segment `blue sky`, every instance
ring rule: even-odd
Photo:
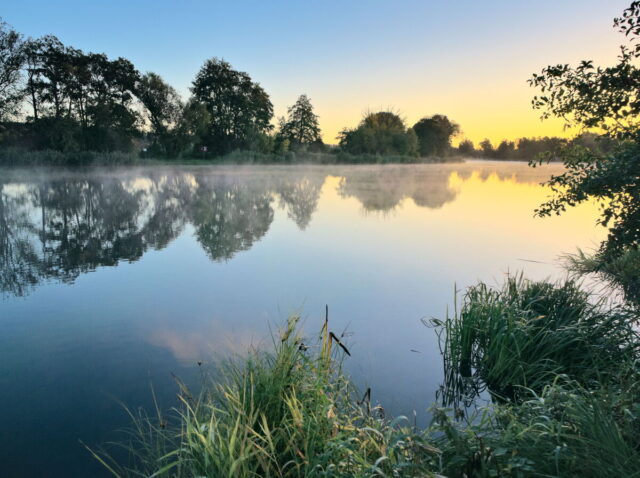
[[[516,0],[454,1],[435,0],[413,1],[224,1],[75,1],[56,2],[37,0],[22,2],[12,1],[2,9],[3,19],[27,36],[54,34],[66,43],[85,50],[127,57],[142,71],[156,71],[186,96],[190,82],[205,59],[213,56],[222,57],[260,82],[271,95],[278,115],[302,93],[309,94],[320,116],[326,142],[331,142],[340,128],[354,125],[366,110],[391,107],[400,112],[410,124],[429,114],[444,113],[460,123],[466,136],[475,141],[562,132],[559,122],[541,124],[529,105],[533,91],[525,84],[530,75],[549,63],[574,62],[590,57],[600,63],[612,63],[624,38],[612,29],[612,19],[628,5],[629,0],[541,0],[534,2]]]

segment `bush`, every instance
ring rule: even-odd
[[[6,149],[0,149],[0,166],[83,166],[106,165],[133,164],[137,163],[139,159],[135,154],[120,152],[96,152],[92,151],[64,153],[56,150],[50,150],[28,151],[16,148],[8,148]]]
[[[622,306],[609,309],[582,290],[571,280],[556,284],[524,280],[520,277],[510,277],[501,290],[492,289],[482,283],[467,290],[460,314],[439,323],[444,359],[445,383],[441,393],[444,404],[455,405],[461,400],[469,404],[480,392],[487,390],[497,402],[519,402],[531,392],[540,393],[558,375],[565,375],[587,389],[602,387],[615,382],[620,365],[640,359],[640,342],[632,323],[638,319],[635,312]]]

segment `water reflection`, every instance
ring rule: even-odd
[[[152,381],[159,403],[167,409],[175,404],[175,385],[171,373],[196,386],[211,358],[243,353],[249,346],[269,345],[269,331],[291,313],[301,312],[308,335],[316,332],[324,321],[324,304],[329,304],[332,330],[352,332],[347,342],[352,355],[344,364],[360,388],[371,387],[373,400],[382,402],[390,414],[411,415],[413,409],[423,421],[442,377],[436,336],[418,319],[443,316],[452,303],[454,283],[459,290],[481,279],[498,284],[506,271],[525,270],[534,279],[561,274],[552,264],[557,254],[600,242],[603,231],[594,230],[595,206],[584,204],[559,218],[536,219],[531,213],[549,191],[537,184],[561,166],[532,170],[524,164],[473,162],[465,164],[408,166],[238,167],[161,167],[77,172],[0,169],[0,286],[5,295],[0,304],[0,423],[0,459],[9,476],[57,476],[63,468],[69,476],[108,476],[77,441],[94,446],[114,438],[109,432],[130,423],[113,396],[133,408],[154,406],[148,383]],[[33,436],[48,446],[34,448]]]
[[[34,177],[27,172],[4,172],[0,181],[0,288],[4,294],[24,295],[41,283],[49,280],[71,283],[80,275],[102,266],[115,266],[121,261],[136,261],[150,249],[162,249],[179,236],[186,224],[191,224],[202,248],[212,261],[229,261],[238,252],[248,250],[266,235],[274,218],[274,207],[282,208],[301,231],[307,228],[316,209],[327,170],[318,168],[256,168],[252,170],[210,169],[175,170],[159,168],[138,170],[135,174],[118,172],[55,173]],[[548,173],[521,165],[476,165],[470,164],[419,168],[403,166],[392,166],[385,168],[350,167],[336,168],[339,178],[338,194],[343,198],[357,198],[365,212],[390,212],[409,197],[420,207],[436,209],[454,200],[459,191],[451,178],[466,179],[473,173],[486,180],[490,174],[523,182],[539,182],[547,177]]]

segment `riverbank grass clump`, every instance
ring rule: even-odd
[[[539,393],[559,375],[567,376],[589,390],[617,382],[620,368],[640,358],[640,343],[637,331],[633,325],[638,319],[636,312],[625,306],[607,307],[602,299],[596,299],[571,280],[556,284],[545,281],[531,281],[518,277],[509,277],[501,289],[494,289],[482,283],[470,288],[465,295],[460,313],[441,324],[445,379],[443,398],[445,403],[454,404],[459,397],[469,402],[486,389],[496,402],[517,402],[532,392]]]
[[[130,460],[125,464],[111,460],[106,454],[94,453],[116,476],[217,477],[342,477],[365,476],[432,476],[427,471],[435,467],[438,451],[402,418],[389,422],[382,418],[366,397],[359,401],[355,397],[353,387],[340,370],[341,356],[349,352],[338,337],[329,331],[326,321],[319,340],[309,343],[301,335],[297,318],[292,318],[274,341],[272,351],[253,351],[244,360],[228,362],[223,368],[223,378],[218,383],[203,387],[202,393],[194,397],[183,385],[180,394],[181,406],[176,410],[172,420],[161,417],[135,416],[135,423],[126,446],[130,452]]]
[[[443,473],[448,476],[512,476],[595,477],[640,476],[640,344],[637,327],[638,315],[634,308],[623,305],[610,306],[590,295],[570,280],[559,283],[529,281],[513,276],[498,290],[481,283],[467,290],[459,313],[435,324],[439,329],[444,362],[445,379],[440,394],[444,405],[453,407],[457,422],[442,410],[436,411],[435,431],[441,430],[435,443],[442,453]],[[492,405],[476,409],[473,405],[483,392],[491,398]]]

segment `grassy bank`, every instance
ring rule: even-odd
[[[452,406],[461,415],[465,405],[470,405],[482,392],[487,392],[495,404],[455,425],[456,432],[447,436],[465,458],[465,465],[450,476],[482,476],[627,477],[640,475],[640,342],[637,329],[638,315],[634,308],[625,304],[610,306],[583,291],[572,281],[556,284],[511,278],[499,291],[480,284],[467,290],[460,313],[436,324],[441,334],[445,377],[441,397],[444,405]]]
[[[321,153],[317,152],[291,152],[283,154],[263,153],[248,151],[238,151],[219,157],[208,156],[194,157],[166,158],[140,155],[136,153],[116,152],[74,152],[64,153],[52,150],[29,151],[18,149],[0,149],[0,166],[99,166],[145,164],[406,164],[429,163],[462,162],[464,158],[457,156],[435,157],[422,157],[391,155],[354,155],[342,152]]]
[[[433,423],[425,429],[413,428],[403,416],[391,420],[369,402],[369,393],[357,392],[340,368],[349,351],[325,322],[317,341],[302,337],[295,318],[290,320],[269,351],[255,351],[240,362],[229,362],[223,369],[224,380],[206,385],[197,397],[183,387],[180,391],[182,405],[172,417],[133,415],[134,427],[126,446],[131,460],[116,463],[103,453],[95,454],[116,476],[215,477],[497,477],[569,477],[640,476],[640,343],[636,329],[638,314],[624,305],[611,307],[592,298],[572,281],[556,284],[512,278],[499,291],[480,284],[466,291],[459,314],[432,323],[440,335],[445,376],[440,394],[441,406],[432,408]],[[475,407],[478,396],[484,393],[493,399],[489,406]]]

